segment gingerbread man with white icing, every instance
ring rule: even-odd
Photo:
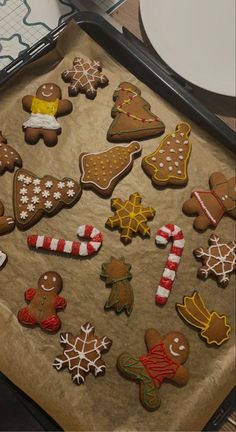
[[[66,306],[66,302],[65,298],[58,295],[62,289],[63,283],[61,276],[52,270],[41,275],[38,282],[38,289],[32,288],[28,289],[25,293],[25,298],[29,303],[29,305],[18,312],[18,319],[21,324],[32,327],[38,324],[42,329],[48,332],[54,332],[60,329],[61,322],[56,313],[56,309],[64,309]]]

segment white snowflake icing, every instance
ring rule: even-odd
[[[73,181],[67,181],[66,185],[67,185],[68,188],[73,188],[75,184]]]
[[[23,174],[19,174],[21,175],[18,175],[17,179],[19,182],[23,182],[25,177]]]
[[[40,185],[41,181],[40,179],[34,179],[33,182],[33,184],[37,186],[38,185]]]
[[[31,199],[31,201],[34,205],[35,204],[39,203],[39,197],[35,196],[34,195]]]
[[[26,195],[27,193],[27,189],[25,188],[21,188],[20,191],[21,196],[22,195]]]
[[[60,183],[59,181],[57,185],[58,189],[63,189],[65,187],[65,183],[60,181]]]
[[[69,189],[67,192],[68,197],[73,197],[75,195],[75,191],[73,189]]]
[[[37,186],[33,188],[33,191],[35,194],[39,194],[41,191],[41,187]]]
[[[28,213],[26,211],[22,211],[20,214],[20,218],[24,220],[28,217]]]
[[[61,193],[59,192],[55,192],[53,195],[54,199],[58,200],[59,199],[61,198]]]
[[[24,195],[20,198],[20,202],[24,204],[28,203],[29,199],[27,196]]]
[[[45,208],[48,209],[52,208],[53,205],[51,201],[47,200],[44,204]]]
[[[28,185],[32,183],[32,181],[31,177],[27,176],[26,176],[24,180],[24,182],[27,186]]]
[[[53,182],[49,180],[49,181],[46,182],[45,185],[46,188],[51,188],[53,186]]]
[[[42,195],[42,197],[47,198],[50,196],[50,192],[46,190],[43,190]]]
[[[33,212],[35,210],[35,206],[32,204],[28,204],[27,206],[27,210],[31,212]]]

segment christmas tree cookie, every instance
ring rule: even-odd
[[[64,178],[61,180],[48,175],[41,178],[31,172],[24,169],[19,169],[15,174],[14,178],[13,193],[13,202],[16,225],[17,225],[19,229],[26,230],[38,222],[44,215],[48,216],[52,216],[59,212],[64,207],[70,207],[76,203],[80,197],[81,193],[80,185],[71,178]]]
[[[152,113],[150,105],[146,100],[141,97],[141,91],[134,85],[127,82],[123,82],[114,93],[113,98],[115,105],[113,106],[111,114],[114,119],[107,133],[107,139],[111,142],[129,142],[136,139],[139,140],[143,140],[157,136],[163,133],[165,129],[163,122],[159,118],[159,117]]]

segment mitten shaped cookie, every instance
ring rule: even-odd
[[[21,324],[32,327],[38,324],[42,329],[48,332],[54,332],[60,329],[61,322],[56,312],[59,309],[64,309],[66,306],[66,302],[65,298],[58,295],[62,289],[63,283],[61,276],[52,270],[41,275],[38,281],[38,289],[32,288],[28,289],[25,293],[25,298],[29,303],[29,305],[18,312],[18,319]]]
[[[57,144],[58,139],[58,135],[61,131],[61,127],[59,123],[56,119],[56,117],[66,115],[72,112],[73,107],[71,102],[67,100],[62,100],[61,89],[54,83],[44,83],[36,90],[36,96],[28,95],[23,97],[22,104],[25,111],[31,113],[30,117],[27,121],[23,123],[23,127],[26,142],[30,144],[36,144],[40,138],[43,138],[44,142],[47,146],[53,146]]]
[[[126,176],[133,167],[134,158],[140,155],[142,148],[140,143],[134,141],[129,144],[120,145],[114,146],[106,151],[93,153],[82,153],[79,158],[81,174],[81,183],[84,188],[93,190],[100,195],[106,197],[110,196],[119,180]]]
[[[183,212],[188,215],[198,215],[195,219],[193,225],[196,229],[202,231],[206,229],[210,226],[216,227],[224,215],[227,214],[236,219],[236,177],[232,177],[228,181],[222,173],[218,172],[214,172],[210,177],[209,181],[210,185],[210,190],[193,191],[190,199],[187,200],[183,205]]]
[[[22,166],[22,160],[18,152],[17,152],[9,145],[7,145],[7,139],[3,136],[1,130],[0,133],[0,175],[4,174],[5,170],[6,171],[14,172],[15,166],[20,167]]]
[[[152,113],[150,105],[146,100],[141,97],[141,91],[133,84],[126,82],[122,82],[114,93],[113,98],[115,105],[113,106],[111,114],[114,119],[108,131],[107,136],[108,141],[113,142],[129,142],[133,140],[142,140],[157,136],[163,133],[165,129],[163,122],[156,115]]]
[[[20,168],[15,174],[13,188],[13,200],[14,212],[17,226],[19,229],[26,230],[38,222],[44,215],[48,216],[52,216],[59,212],[64,207],[71,207],[77,202],[81,194],[81,188],[79,184],[72,179],[67,177],[60,180],[51,176],[47,175],[41,178],[29,171]]]
[[[170,185],[183,186],[187,184],[188,180],[187,166],[191,151],[191,144],[189,140],[189,136],[191,131],[191,126],[187,123],[184,122],[177,124],[175,131],[165,136],[156,150],[142,159],[142,166],[147,175],[151,177],[152,183],[157,186],[166,186]]]
[[[108,78],[103,74],[101,73],[102,69],[101,62],[93,60],[91,61],[85,60],[82,58],[76,57],[73,62],[72,68],[65,70],[62,74],[62,79],[66,82],[70,82],[68,89],[69,96],[75,96],[79,93],[84,93],[90,99],[94,99],[97,94],[97,87],[105,87],[109,82]]]
[[[216,234],[212,234],[208,241],[209,247],[205,249],[201,247],[193,251],[195,257],[202,261],[202,265],[199,269],[197,275],[202,279],[207,279],[211,275],[216,279],[218,284],[222,287],[226,287],[229,282],[231,273],[236,270],[236,241],[232,241],[227,243],[219,238]]]
[[[9,216],[4,216],[4,207],[2,202],[0,200],[0,235],[6,234],[11,232],[15,227],[15,222],[13,218]]]
[[[105,336],[100,338],[94,334],[95,330],[94,326],[88,322],[81,326],[80,332],[77,337],[70,333],[60,333],[60,342],[64,349],[63,355],[58,355],[54,361],[53,366],[59,371],[67,367],[70,373],[73,382],[79,385],[85,382],[86,375],[91,371],[96,377],[105,374],[106,365],[102,358],[102,353],[108,352],[112,344],[112,340]]]
[[[132,279],[132,274],[130,273],[131,265],[125,262],[124,256],[118,259],[111,257],[110,262],[102,264],[102,268],[101,277],[105,279],[107,285],[111,286],[111,292],[109,298],[106,303],[104,307],[105,310],[114,309],[116,313],[120,313],[124,310],[128,316],[131,314],[133,306],[134,299],[132,286],[129,281]]]
[[[175,331],[170,332],[162,338],[159,332],[152,328],[145,331],[145,337],[148,353],[140,357],[134,356],[128,353],[123,353],[118,357],[117,364],[118,369],[122,375],[129,379],[137,381],[140,385],[140,401],[147,410],[153,411],[157,409],[161,402],[159,389],[165,378],[181,386],[185,385],[188,381],[189,377],[189,372],[183,365],[187,360],[189,353],[189,345],[187,339],[182,333]]]

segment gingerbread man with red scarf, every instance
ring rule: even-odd
[[[152,411],[156,410],[159,406],[161,402],[159,391],[161,385],[165,378],[181,386],[185,385],[188,381],[189,377],[189,372],[183,365],[187,359],[189,354],[189,345],[187,339],[182,333],[173,331],[168,333],[162,338],[159,332],[152,328],[145,331],[145,341],[148,349],[148,353],[140,357],[134,356],[128,353],[123,353],[118,357],[117,366],[122,375],[130,379],[135,380],[140,383],[140,401],[147,410]]]

